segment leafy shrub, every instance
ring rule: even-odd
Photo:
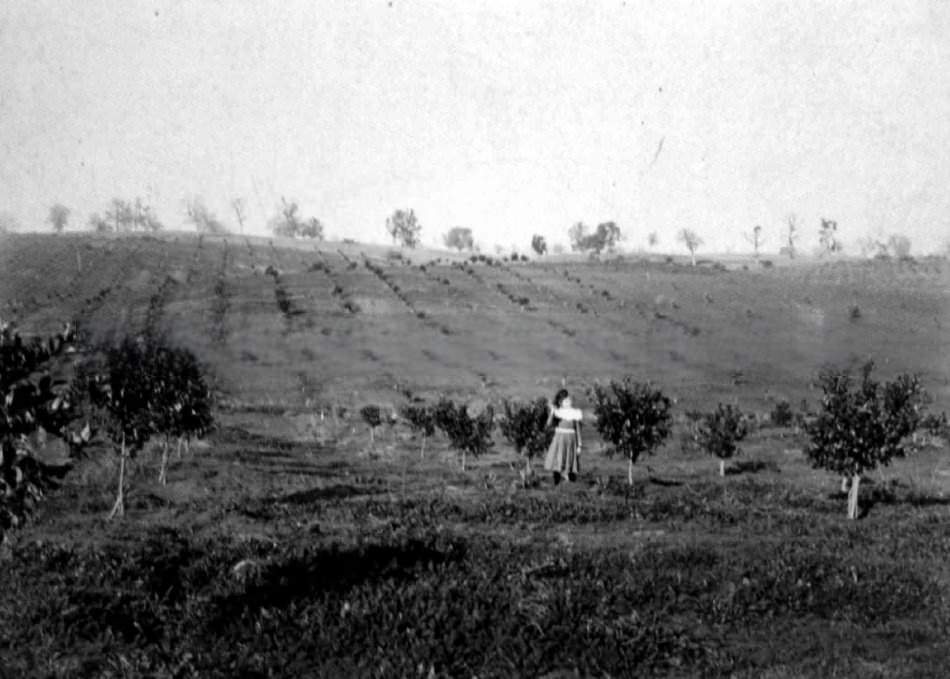
[[[748,432],[748,426],[740,409],[731,405],[719,403],[715,411],[704,416],[699,425],[697,433],[699,443],[706,452],[719,458],[720,463],[719,470],[720,476],[725,476],[725,460],[734,456],[737,451],[737,443],[745,438]]]
[[[360,410],[360,414],[365,423],[370,427],[370,443],[374,444],[374,434],[375,430],[382,422],[380,408],[375,405],[365,405]]]
[[[862,315],[860,309],[858,305],[853,305],[849,307],[849,318],[852,322],[860,319]]]
[[[789,402],[783,399],[775,404],[770,414],[770,421],[775,425],[781,427],[788,427],[792,425],[795,420],[794,412]]]
[[[553,429],[547,426],[549,413],[549,404],[543,397],[526,403],[504,400],[504,416],[499,423],[499,428],[505,439],[515,447],[516,452],[525,457],[525,468],[522,481],[526,486],[532,473],[531,460],[544,454],[553,439]]]
[[[918,376],[901,374],[891,382],[881,383],[871,378],[874,362],[868,362],[862,368],[860,380],[857,385],[848,370],[829,368],[820,373],[818,382],[823,393],[818,417],[805,425],[809,440],[804,452],[815,468],[822,468],[852,479],[848,507],[848,519],[857,519],[859,485],[862,473],[887,464],[895,457],[903,457],[907,451],[905,439],[917,429],[922,420],[922,404],[925,396]]]
[[[925,415],[920,422],[920,428],[932,436],[942,438],[950,442],[950,425],[946,411],[939,414],[933,413]]]
[[[633,465],[642,453],[652,454],[670,435],[672,418],[670,412],[671,400],[648,383],[638,383],[628,376],[621,381],[611,381],[607,387],[597,384],[590,391],[598,431],[610,446],[607,450],[608,454],[620,453],[628,460],[628,484],[633,485]]]
[[[66,372],[66,361],[76,338],[74,329],[68,325],[63,331],[44,340],[37,338],[26,340],[9,324],[0,323],[0,540],[10,528],[18,527],[49,490],[55,486],[60,471],[43,464],[36,459],[29,443],[30,437],[42,430],[61,439],[74,448],[85,444],[91,438],[88,425],[78,432],[69,429],[82,415],[79,398],[74,385],[63,377]]]
[[[469,415],[466,405],[457,406],[453,401],[444,398],[439,401],[434,410],[435,425],[447,435],[453,448],[460,452],[462,457],[461,461],[462,471],[466,471],[467,455],[477,457],[487,452],[495,444],[491,437],[494,421],[494,408],[489,404],[476,418]]]

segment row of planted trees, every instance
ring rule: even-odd
[[[159,482],[166,483],[170,446],[177,442],[180,457],[181,445],[208,431],[212,424],[211,392],[198,361],[189,350],[174,347],[155,337],[127,339],[112,347],[85,348],[72,325],[47,338],[26,338],[8,324],[0,324],[0,536],[21,523],[70,465],[46,465],[39,455],[43,440],[54,436],[64,441],[71,461],[102,442],[113,448],[119,457],[118,486],[110,517],[124,513],[127,462],[156,436],[163,444]]]
[[[873,362],[864,365],[857,376],[845,369],[827,368],[818,375],[818,386],[822,393],[817,412],[799,414],[806,441],[803,452],[814,467],[830,471],[842,478],[848,491],[848,518],[858,517],[858,495],[862,475],[905,455],[915,449],[914,436],[921,431],[946,438],[949,431],[946,415],[927,415],[925,405],[929,401],[918,376],[903,374],[886,383],[873,378]],[[628,378],[593,385],[587,392],[591,402],[595,427],[605,443],[605,453],[626,458],[628,484],[634,484],[634,465],[642,455],[655,453],[672,434],[672,401],[652,384]],[[437,429],[444,432],[453,448],[460,452],[464,472],[468,458],[491,450],[495,413],[491,405],[478,415],[469,414],[467,408],[444,398],[432,405],[413,397],[400,413],[422,440],[421,451],[424,455],[426,441]],[[526,487],[533,473],[532,460],[544,454],[554,433],[548,424],[549,404],[543,397],[529,402],[505,401],[498,423],[502,435],[524,459],[523,482]],[[739,444],[750,432],[750,420],[736,405],[719,403],[714,411],[696,416],[691,436],[702,449],[719,459],[719,475],[725,475],[725,462],[739,452]],[[378,406],[366,406],[360,413],[373,429],[382,422]],[[788,424],[792,419],[788,408],[777,408],[773,419]]]

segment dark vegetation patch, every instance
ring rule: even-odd
[[[838,539],[821,544],[786,541],[770,545],[649,544],[638,550],[611,548],[574,551],[533,542],[515,544],[497,539],[418,530],[360,533],[352,541],[320,543],[305,535],[286,542],[198,538],[181,530],[158,528],[101,546],[20,545],[5,565],[5,586],[0,592],[0,655],[13,675],[111,675],[119,667],[134,676],[416,676],[433,671],[440,676],[538,676],[561,668],[587,676],[658,674],[720,675],[765,668],[776,659],[749,651],[749,642],[762,643],[788,629],[834,630],[854,644],[873,628],[877,642],[892,649],[934,646],[943,638],[946,611],[936,582],[914,563],[900,564],[880,558],[871,547]],[[799,634],[783,645],[782,663],[811,663],[816,650],[808,635]]]

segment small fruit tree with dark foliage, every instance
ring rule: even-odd
[[[465,405],[459,406],[449,399],[442,399],[436,406],[434,410],[435,425],[447,435],[453,448],[461,453],[461,466],[463,473],[467,468],[467,455],[477,457],[487,452],[495,444],[491,437],[494,424],[494,408],[489,404],[476,418],[470,415]]]
[[[732,405],[719,403],[716,410],[703,416],[698,426],[697,435],[698,442],[706,452],[719,458],[719,476],[725,476],[725,460],[732,458],[738,451],[738,442],[744,439],[748,433],[747,423],[740,409]]]
[[[607,454],[619,453],[628,460],[628,483],[633,486],[633,465],[642,453],[652,454],[671,434],[671,400],[649,383],[640,383],[626,376],[622,381],[612,381],[606,386],[597,384],[589,390],[598,431],[608,445]]]
[[[73,427],[82,415],[70,380],[65,377],[68,372],[68,358],[74,349],[75,331],[68,325],[62,332],[44,339],[24,339],[11,325],[0,322],[0,540],[11,529],[20,525],[61,475],[62,470],[47,466],[36,458],[29,439],[41,431],[59,437],[69,445],[71,453],[89,441],[90,430],[87,424],[77,431]]]
[[[138,453],[157,429],[159,404],[150,369],[151,347],[146,340],[126,337],[119,345],[105,349],[102,366],[95,366],[92,373],[84,372],[82,378],[90,400],[98,412],[97,422],[107,435],[119,457],[119,473],[116,500],[108,516],[112,518],[125,514],[125,480],[127,460]]]
[[[784,399],[776,403],[770,414],[770,420],[775,426],[784,427],[792,426],[795,420],[795,415],[789,402]]]
[[[205,434],[212,425],[212,395],[200,365],[194,355],[187,349],[169,346],[163,339],[149,335],[140,338],[125,337],[118,345],[104,349],[96,360],[82,366],[81,379],[83,389],[96,412],[99,426],[109,438],[119,458],[119,478],[116,499],[108,518],[124,515],[127,461],[141,450],[153,435],[163,437],[163,450],[159,482],[166,483],[169,441],[178,439],[179,448],[192,437]]]
[[[858,515],[859,486],[862,473],[887,464],[894,458],[903,457],[909,448],[907,440],[922,422],[922,411],[925,395],[917,375],[900,374],[891,382],[882,383],[872,378],[873,362],[868,362],[862,368],[860,378],[856,381],[849,371],[830,367],[820,373],[818,382],[823,394],[818,415],[805,426],[809,440],[804,451],[814,467],[825,469],[851,479],[848,501],[848,519],[855,519]]]
[[[177,440],[177,452],[180,460],[182,445],[194,437],[201,437],[209,431],[213,423],[212,408],[212,393],[206,381],[204,373],[195,355],[185,348],[158,345],[151,348],[148,367],[149,379],[154,387],[154,399],[157,409],[155,416],[155,430],[162,438],[163,446],[159,482],[164,485],[167,481],[167,469],[170,440]]]
[[[416,433],[421,434],[422,439],[420,451],[420,459],[424,458],[425,447],[427,439],[435,433],[436,426],[434,412],[431,406],[420,403],[413,403],[403,407],[402,414],[409,424],[412,430]]]
[[[505,400],[504,405],[504,417],[500,419],[499,428],[505,438],[525,460],[525,468],[522,476],[523,485],[527,486],[529,478],[533,473],[531,463],[532,459],[542,455],[550,444],[553,437],[553,428],[547,426],[549,411],[548,403],[543,397],[526,403]]]
[[[375,438],[375,430],[382,422],[380,410],[378,406],[374,405],[368,405],[361,408],[360,414],[364,421],[370,428],[370,444],[373,445]]]

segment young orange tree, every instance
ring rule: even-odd
[[[904,456],[909,448],[907,440],[922,422],[925,395],[917,375],[900,374],[893,381],[882,383],[872,378],[873,362],[868,362],[862,368],[860,378],[856,381],[849,371],[830,367],[820,373],[818,382],[823,394],[818,415],[805,425],[809,439],[804,452],[814,466],[851,479],[847,515],[850,520],[858,517],[859,487],[862,473],[890,463],[892,459]]]
[[[444,432],[450,440],[452,447],[461,452],[461,464],[462,472],[466,471],[467,459],[468,455],[476,457],[486,453],[494,444],[491,436],[494,423],[494,408],[489,404],[482,413],[473,418],[469,413],[466,405],[458,406],[452,401],[443,398],[434,409],[434,417],[436,426]]]
[[[731,405],[719,403],[715,412],[704,414],[700,422],[697,433],[698,443],[706,452],[719,458],[719,476],[725,476],[725,461],[733,457],[738,451],[737,443],[745,438],[748,433],[748,426],[740,409]]]
[[[420,459],[424,458],[425,447],[427,439],[433,435],[436,427],[433,408],[423,403],[412,403],[403,408],[402,413],[403,417],[407,420],[412,430],[417,433],[421,434],[422,440],[420,450]]]
[[[170,441],[174,439],[177,443],[178,458],[180,459],[182,445],[194,437],[202,436],[209,431],[213,423],[211,408],[212,394],[198,360],[192,352],[184,348],[159,345],[151,348],[147,369],[155,391],[154,399],[157,409],[155,416],[155,430],[162,438],[163,447],[159,479],[160,484],[166,485]]]
[[[609,446],[607,450],[608,455],[618,453],[628,459],[628,483],[633,486],[633,465],[641,454],[655,452],[671,433],[671,400],[649,383],[639,383],[628,376],[619,381],[611,380],[608,386],[597,384],[589,390],[598,431]]]
[[[543,455],[553,439],[553,428],[546,426],[549,414],[548,403],[543,397],[533,401],[525,403],[506,400],[504,404],[504,416],[500,419],[499,428],[502,434],[515,448],[516,452],[523,456],[525,461],[525,468],[522,476],[523,484],[526,488],[533,472],[531,459]]]
[[[99,413],[98,421],[113,445],[114,450],[119,458],[119,472],[116,499],[107,518],[125,515],[125,493],[127,461],[141,450],[155,431],[158,419],[159,407],[149,368],[149,344],[145,341],[126,337],[119,345],[105,349],[103,365],[94,367],[92,372],[84,374],[85,387],[90,400]]]

